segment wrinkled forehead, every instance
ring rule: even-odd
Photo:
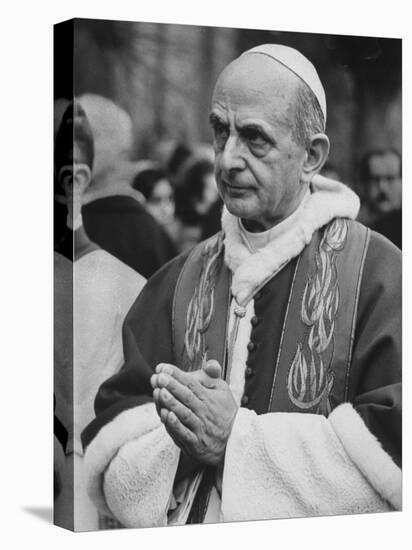
[[[231,62],[221,73],[216,83],[212,98],[212,106],[223,105],[244,106],[258,102],[263,105],[275,104],[278,109],[287,111],[293,103],[300,81],[298,77],[281,64],[274,60],[265,56],[257,54],[251,54],[237,58]]]

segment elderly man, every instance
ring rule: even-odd
[[[128,527],[383,511],[401,508],[400,426],[400,252],[383,238],[354,221],[360,205],[357,196],[342,184],[316,176],[328,156],[329,142],[325,134],[326,104],[323,87],[312,64],[296,50],[278,45],[263,45],[248,51],[226,67],[215,86],[210,117],[214,135],[216,179],[225,206],[220,233],[165,266],[148,283],[126,318],[123,334],[126,361],[120,373],[102,384],[96,400],[96,418],[83,433],[90,493],[97,504]]]
[[[361,167],[362,183],[365,187],[366,203],[362,213],[365,217],[365,223],[368,222],[374,230],[382,234],[397,246],[402,249],[402,162],[401,157],[395,150],[387,149],[385,150],[374,150],[369,152],[363,157]]]
[[[378,219],[384,215],[401,207],[402,195],[402,182],[401,177],[402,165],[401,156],[394,150],[388,149],[370,151],[362,158],[361,169],[362,184],[366,186],[366,196],[371,213],[371,215]]]

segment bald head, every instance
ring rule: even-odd
[[[262,101],[273,101],[273,116],[279,121],[288,121],[296,143],[305,147],[309,144],[311,136],[325,131],[325,124],[326,102],[323,111],[318,100],[313,91],[296,73],[282,63],[269,56],[253,51],[244,54],[230,63],[221,73],[216,84],[212,102],[220,95],[229,93],[240,101],[243,101],[245,97],[252,98],[260,97]]]
[[[264,44],[253,48],[243,53],[242,56],[253,54],[264,55],[283,65],[300,78],[309,88],[315,96],[326,122],[326,98],[324,89],[314,65],[302,54],[297,50],[288,46],[277,44]]]
[[[221,99],[227,100],[231,103],[243,103],[250,104],[256,100],[266,101],[273,97],[277,98],[277,105],[273,112],[273,116],[286,119],[294,106],[291,98],[295,98],[300,83],[298,77],[280,64],[265,56],[259,55],[240,56],[230,63],[222,72],[217,81],[214,92],[212,102]]]

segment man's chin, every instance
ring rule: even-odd
[[[377,208],[377,211],[379,215],[384,215],[389,213],[395,209],[396,209],[393,203],[389,201],[383,201],[381,202],[380,202]]]
[[[233,215],[240,218],[244,219],[248,219],[253,218],[253,211],[249,205],[245,204],[245,201],[237,199],[233,199],[229,200],[225,200],[225,205],[228,211]]]

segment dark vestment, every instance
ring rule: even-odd
[[[387,238],[400,249],[402,249],[402,209],[398,209],[389,213],[382,217],[379,221],[375,223],[372,229],[379,233],[383,235]]]
[[[103,249],[110,253],[142,275],[147,278],[177,254],[174,243],[168,235],[138,201],[128,196],[116,195],[94,200],[83,206],[82,211],[83,223],[89,238]]]

